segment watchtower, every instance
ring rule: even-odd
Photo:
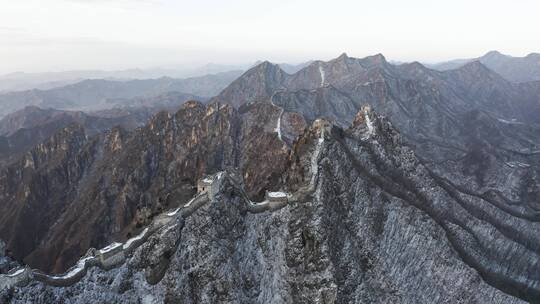
[[[200,193],[204,192],[205,191],[209,191],[209,190],[212,185],[213,179],[210,177],[208,176],[198,181],[197,186],[197,192]]]
[[[268,192],[267,190],[265,197],[267,201],[272,202],[286,202],[288,201],[287,194],[283,192]]]
[[[285,206],[288,204],[288,198],[286,193],[282,192],[270,192],[266,191],[265,198],[268,203],[269,209],[272,210],[276,210]]]
[[[108,246],[98,251],[97,256],[102,264],[105,265],[109,264],[111,262],[108,260],[116,260],[116,258],[114,258],[123,254],[123,244],[115,242]]]

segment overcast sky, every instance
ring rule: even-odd
[[[504,53],[520,56],[533,52],[540,52],[540,0],[459,0],[447,1],[425,0],[372,0],[368,1],[279,0],[268,1],[244,0],[0,0],[0,73],[19,71],[33,72],[81,69],[117,69],[189,64],[194,65],[209,63],[231,64],[252,62],[262,59],[278,62],[299,62],[311,59],[330,59],[345,51],[355,58],[382,52],[389,60],[431,62],[461,57],[477,57],[490,50],[496,49]]]

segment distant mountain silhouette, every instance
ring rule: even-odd
[[[472,61],[479,61],[486,66],[510,81],[515,82],[540,81],[540,54],[536,53],[532,53],[524,57],[514,57],[502,54],[497,51],[490,51],[481,57],[472,59],[461,59],[430,65],[430,67],[441,71],[459,68],[465,64]]]

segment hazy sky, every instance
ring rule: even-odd
[[[356,58],[381,52],[390,60],[408,61],[415,60],[431,62],[459,57],[476,57],[494,48],[510,55],[522,56],[532,52],[540,52],[540,0],[454,0],[450,1],[422,0],[372,0],[368,1],[276,0],[271,1],[237,0],[0,0],[0,73],[19,71],[33,72],[78,69],[116,69],[184,64],[197,65],[211,62],[224,64],[252,62],[261,59],[277,62],[300,62],[309,59],[329,59],[345,52]]]

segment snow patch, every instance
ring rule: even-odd
[[[514,119],[516,118],[509,120],[511,121],[507,120],[501,118],[496,119],[500,122],[507,124],[518,124],[520,125],[524,123],[517,121],[517,119]]]
[[[506,166],[507,165],[512,168],[523,168],[521,169],[529,168],[530,166],[529,164],[523,163],[516,161],[512,161],[510,162],[506,162]]]
[[[14,277],[19,275],[25,271],[25,268],[21,268],[19,269],[13,273],[11,274],[6,275],[9,277]]]
[[[167,212],[167,216],[171,217],[172,216],[176,215],[181,209],[182,208],[178,208],[173,211],[168,213]]]
[[[148,228],[145,228],[140,234],[135,237],[132,238],[127,241],[126,242],[123,246],[124,249],[128,249],[131,245],[132,243],[141,239],[145,236],[148,231]]]
[[[320,86],[323,87],[325,83],[325,72],[322,66],[320,64],[319,69],[320,74],[321,82]]]
[[[364,112],[364,114],[367,130],[366,134],[363,139],[367,139],[374,134],[374,128],[373,123],[370,118],[369,113],[366,109]]]
[[[100,253],[107,253],[121,246],[122,246],[122,244],[117,242],[115,242],[100,250]]]
[[[250,204],[253,206],[261,206],[268,205],[269,203],[269,201],[267,200],[265,200],[261,202],[255,202],[250,200],[249,203]]]
[[[168,233],[170,231],[178,226],[179,225],[175,224],[165,229],[162,233],[162,235],[164,235]]]
[[[318,174],[318,160],[324,141],[324,132],[325,128],[321,129],[321,133],[314,153],[311,160],[311,170],[312,174],[310,182],[309,187],[312,188],[315,186],[315,180]]]
[[[276,198],[287,197],[287,194],[283,192],[268,192],[268,197]]]
[[[281,110],[278,118],[276,127],[274,131],[278,134],[278,138],[281,140],[282,140],[281,127],[281,118],[283,114],[284,110],[282,108]]]
[[[197,196],[196,196],[192,198],[189,202],[184,205],[184,208],[186,208],[190,206]]]

